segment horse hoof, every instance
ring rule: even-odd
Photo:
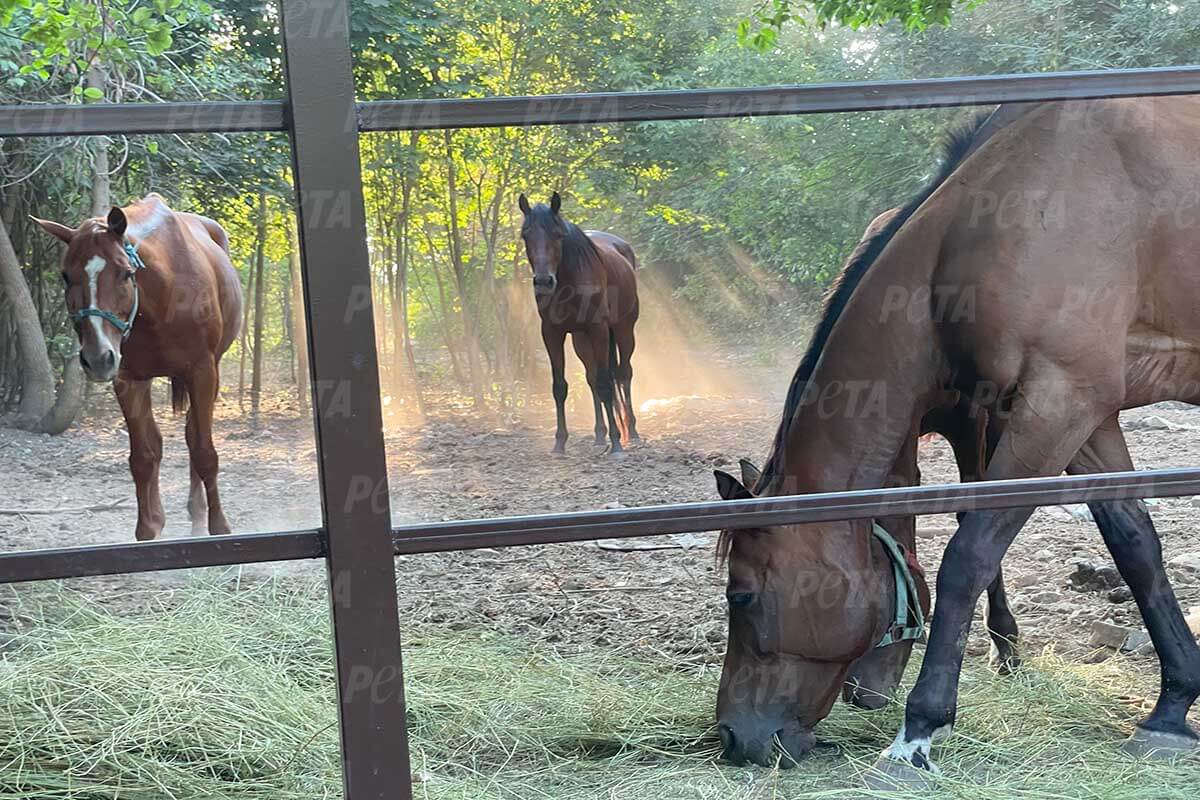
[[[1009,676],[1017,672],[1021,666],[1021,658],[1015,650],[1010,650],[1007,655],[1003,655],[993,644],[989,658],[989,663],[992,669],[1000,676]]]
[[[935,784],[935,777],[932,772],[915,767],[911,763],[890,758],[885,755],[879,758],[874,765],[864,773],[863,779],[867,789],[871,791],[887,792],[892,791],[922,792],[931,790]]]
[[[1122,746],[1122,751],[1135,758],[1146,759],[1172,760],[1196,755],[1200,750],[1200,741],[1196,737],[1160,731],[1150,730],[1138,727]]]
[[[552,455],[565,455],[565,446],[562,444],[556,444],[553,448],[551,452]]]
[[[610,451],[610,457],[617,460],[623,460],[626,456],[626,450],[619,448],[617,448]]]

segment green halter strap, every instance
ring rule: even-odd
[[[901,545],[877,522],[873,522],[872,532],[884,547],[892,563],[895,581],[895,619],[876,648],[882,648],[902,641],[917,640],[925,635],[925,619],[920,600],[918,588]],[[913,624],[909,624],[909,612],[910,606],[914,614]]]
[[[98,317],[108,322],[120,331],[123,339],[128,338],[131,332],[138,313],[139,305],[139,291],[136,279],[136,272],[146,268],[145,264],[138,253],[136,245],[126,240],[123,246],[130,264],[135,269],[131,279],[133,286],[133,305],[128,318],[124,320],[112,312],[103,309],[91,308],[81,309],[73,313],[71,317],[74,322],[80,323],[88,317]]]

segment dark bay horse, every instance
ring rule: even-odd
[[[219,360],[239,332],[242,302],[240,283],[229,258],[227,234],[214,220],[171,210],[161,196],[153,193],[124,208],[113,207],[106,218],[87,219],[76,228],[45,220],[36,220],[42,228],[68,245],[61,265],[67,306],[81,344],[80,360],[90,380],[113,383],[130,435],[130,462],[138,503],[137,540],[154,539],[161,533],[165,518],[158,488],[163,441],[151,408],[151,378],[170,377],[173,405],[178,412],[189,403],[186,432],[192,470],[188,506],[194,533],[222,534],[231,532],[221,507],[217,484],[218,458],[212,439],[213,412],[219,389]]]
[[[898,457],[885,486],[917,486],[922,482],[916,453],[919,437],[932,433],[940,434],[952,447],[961,482],[982,480],[986,470],[989,436],[987,412],[971,406],[967,398],[957,391],[948,391],[941,402],[927,413]],[[885,707],[894,695],[910,658],[914,640],[904,640],[868,650],[850,666],[842,691],[842,699],[860,708],[874,711]],[[1001,570],[988,588],[987,629],[993,644],[991,659],[999,674],[1009,674],[1020,666],[1020,658],[1017,650],[1018,628],[1007,599]],[[913,572],[923,613],[929,612],[930,594],[924,572],[916,562],[916,517],[900,516],[876,520],[908,552],[914,555]],[[725,499],[745,498],[760,490],[761,472],[750,462],[743,459],[741,465],[741,487],[751,490],[743,495],[730,475],[717,472],[718,488]],[[896,208],[879,215],[868,226],[858,246],[847,261],[847,269],[900,210]],[[982,133],[975,132],[976,146]]]
[[[1188,97],[1033,104],[971,151],[965,149],[876,236],[828,305],[788,394],[776,442],[759,484],[761,496],[884,486],[913,436],[914,426],[953,389],[990,415],[987,480],[1131,470],[1132,464],[1118,421],[1119,410],[1166,400],[1200,403],[1200,277],[1194,267],[1200,232],[1193,214],[1200,170],[1200,99]],[[891,566],[873,547],[869,520],[744,529],[729,537],[730,633],[718,702],[719,727],[731,760],[764,760],[776,738],[794,758],[812,746],[811,729],[827,714],[849,670],[891,623]],[[996,576],[1005,551],[1033,510],[1026,508],[965,511],[944,555],[929,641],[919,678],[909,695],[904,725],[876,767],[890,781],[920,785],[932,770],[931,741],[953,729],[963,653],[976,599]],[[1160,540],[1142,501],[1116,500],[1089,504],[1098,527],[1145,620],[1160,660],[1162,679],[1158,701],[1125,746],[1140,755],[1194,752],[1198,742],[1185,717],[1200,692],[1200,655],[1163,568]]]
[[[564,453],[568,434],[564,415],[568,388],[564,372],[566,335],[570,332],[575,350],[585,368],[586,378],[593,395],[596,446],[604,446],[607,434],[613,454],[622,451],[622,432],[626,443],[639,440],[631,393],[632,370],[631,359],[635,345],[634,329],[639,315],[636,273],[636,258],[630,245],[619,237],[603,232],[582,230],[561,215],[561,198],[555,191],[548,204],[531,205],[523,193],[518,202],[524,218],[521,233],[533,275],[532,280],[541,322],[542,337],[551,363],[553,396],[556,404],[557,424],[553,453]]]

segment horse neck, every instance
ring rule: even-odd
[[[769,492],[775,494],[878,488],[886,484],[906,440],[911,437],[945,379],[945,363],[930,306],[930,293],[940,244],[958,201],[959,189],[948,183],[923,205],[892,239],[865,275],[830,334],[786,435],[781,473]]]

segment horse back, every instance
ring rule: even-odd
[[[609,289],[611,324],[636,321],[639,313],[636,272],[637,264],[636,256],[631,245],[622,238],[610,233],[601,231],[584,231],[599,253]]]
[[[221,331],[218,349],[216,354],[218,358],[226,351],[240,332],[243,299],[240,281],[230,259],[228,235],[215,220],[197,214],[177,212],[177,216],[188,231],[202,257],[192,266],[214,282],[221,320]]]

